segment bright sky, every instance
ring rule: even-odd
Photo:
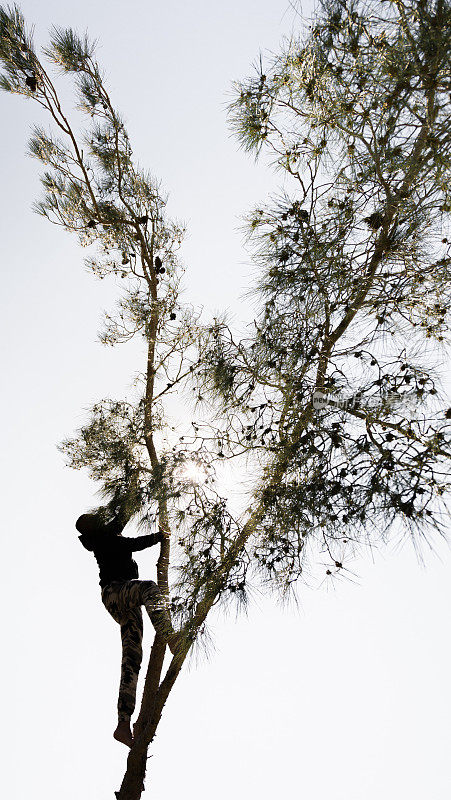
[[[85,421],[85,410],[100,397],[121,397],[140,366],[138,349],[105,349],[95,340],[103,309],[110,308],[116,289],[87,275],[76,241],[32,213],[30,204],[39,196],[38,165],[24,155],[30,125],[39,120],[33,104],[3,94],[1,169],[3,380],[3,536],[2,623],[3,751],[2,794],[9,799],[110,800],[121,781],[127,750],[113,740],[120,665],[120,632],[101,604],[95,563],[78,543],[74,519],[96,501],[94,485],[82,474],[66,469],[55,445]],[[148,797],[194,800],[273,800],[283,796],[308,800],[444,800],[450,796],[450,685],[451,657],[449,622],[451,557],[447,546],[437,541],[435,554],[424,549],[426,568],[420,567],[412,548],[393,545],[371,560],[351,566],[358,578],[316,591],[300,590],[300,610],[279,608],[271,599],[257,598],[247,617],[213,618],[211,625],[216,651],[185,672],[169,699],[149,763]],[[279,180],[239,151],[227,128],[225,110],[232,80],[245,76],[261,50],[276,50],[283,35],[290,33],[295,18],[287,0],[231,0],[227,3],[93,0],[24,0],[21,7],[43,44],[51,24],[86,29],[100,41],[99,57],[107,74],[112,97],[125,116],[138,160],[162,180],[171,197],[171,212],[187,222],[189,234],[184,249],[186,298],[210,312],[229,308],[237,320],[251,317],[252,309],[240,296],[252,283],[253,268],[242,244],[240,215],[272,191]],[[139,554],[140,576],[154,577],[155,550]]]

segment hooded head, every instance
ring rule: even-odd
[[[97,515],[87,513],[80,516],[74,525],[81,535],[79,538],[84,547],[88,550],[93,551],[95,540],[97,539],[98,535],[102,533],[102,527],[99,523],[99,519]]]
[[[96,533],[98,529],[98,520],[96,515],[87,513],[82,515],[76,520],[75,526],[81,535],[87,534]]]

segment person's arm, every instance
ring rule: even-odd
[[[127,542],[131,548],[131,552],[134,552],[142,550],[161,542],[163,537],[161,533],[157,532],[158,533],[140,536],[132,538],[127,538]]]
[[[111,535],[115,536],[120,534],[126,525],[128,521],[123,515],[119,514],[104,526],[104,532]]]

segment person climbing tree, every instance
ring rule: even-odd
[[[145,606],[155,630],[167,643],[172,653],[176,654],[178,635],[173,629],[164,596],[155,582],[151,580],[139,580],[138,566],[132,557],[133,553],[162,542],[164,535],[160,532],[131,538],[123,537],[122,532],[129,519],[122,510],[107,522],[108,506],[91,513],[82,514],[74,524],[80,534],[79,539],[84,547],[94,554],[99,567],[99,572],[102,602],[115,621],[121,626],[122,658],[118,705],[118,723],[113,737],[131,748],[133,741],[130,720],[135,707],[137,682],[142,659],[143,620],[141,606]]]
[[[280,53],[262,59],[250,77],[236,83],[229,122],[243,148],[257,156],[264,152],[284,175],[282,194],[250,212],[247,227],[255,265],[255,320],[241,336],[225,313],[204,324],[201,312],[181,300],[182,269],[178,256],[185,228],[169,218],[159,182],[133,160],[133,149],[121,114],[115,109],[95,57],[95,44],[72,29],[54,28],[41,61],[19,8],[0,8],[0,89],[31,100],[54,121],[52,131],[35,127],[28,151],[43,164],[43,198],[34,206],[42,216],[78,236],[93,276],[124,281],[116,312],[106,316],[100,339],[108,347],[139,340],[143,358],[131,400],[104,399],[93,406],[88,422],[60,446],[71,468],[85,468],[107,498],[116,493],[125,512],[109,527],[118,510],[111,505],[76,521],[84,545],[95,554],[101,569],[102,600],[122,628],[128,660],[123,663],[117,739],[133,744],[117,799],[141,800],[149,753],[164,707],[193,645],[207,641],[209,616],[231,604],[244,608],[257,586],[290,599],[298,586],[344,578],[354,557],[405,536],[416,548],[445,534],[450,450],[448,402],[444,403],[442,358],[449,336],[451,237],[449,230],[451,154],[448,101],[451,60],[451,10],[446,0],[352,0],[321,0],[310,25],[287,40]],[[166,641],[174,643],[172,628],[152,644],[134,740],[129,726],[140,658],[140,605],[145,605],[155,626],[167,628],[167,601],[180,629],[176,656],[163,674]],[[140,580],[131,555],[142,543],[119,535],[135,512],[164,531],[156,584]],[[45,61],[74,80],[84,126],[76,130]],[[223,496],[230,476],[242,485],[235,497]],[[145,547],[155,543],[158,534],[146,537]],[[179,411],[171,415],[176,392]]]

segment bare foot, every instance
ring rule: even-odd
[[[122,743],[131,748],[133,743],[133,738],[130,727],[130,723],[125,720],[119,722],[116,729],[113,734],[113,737],[118,741]]]

